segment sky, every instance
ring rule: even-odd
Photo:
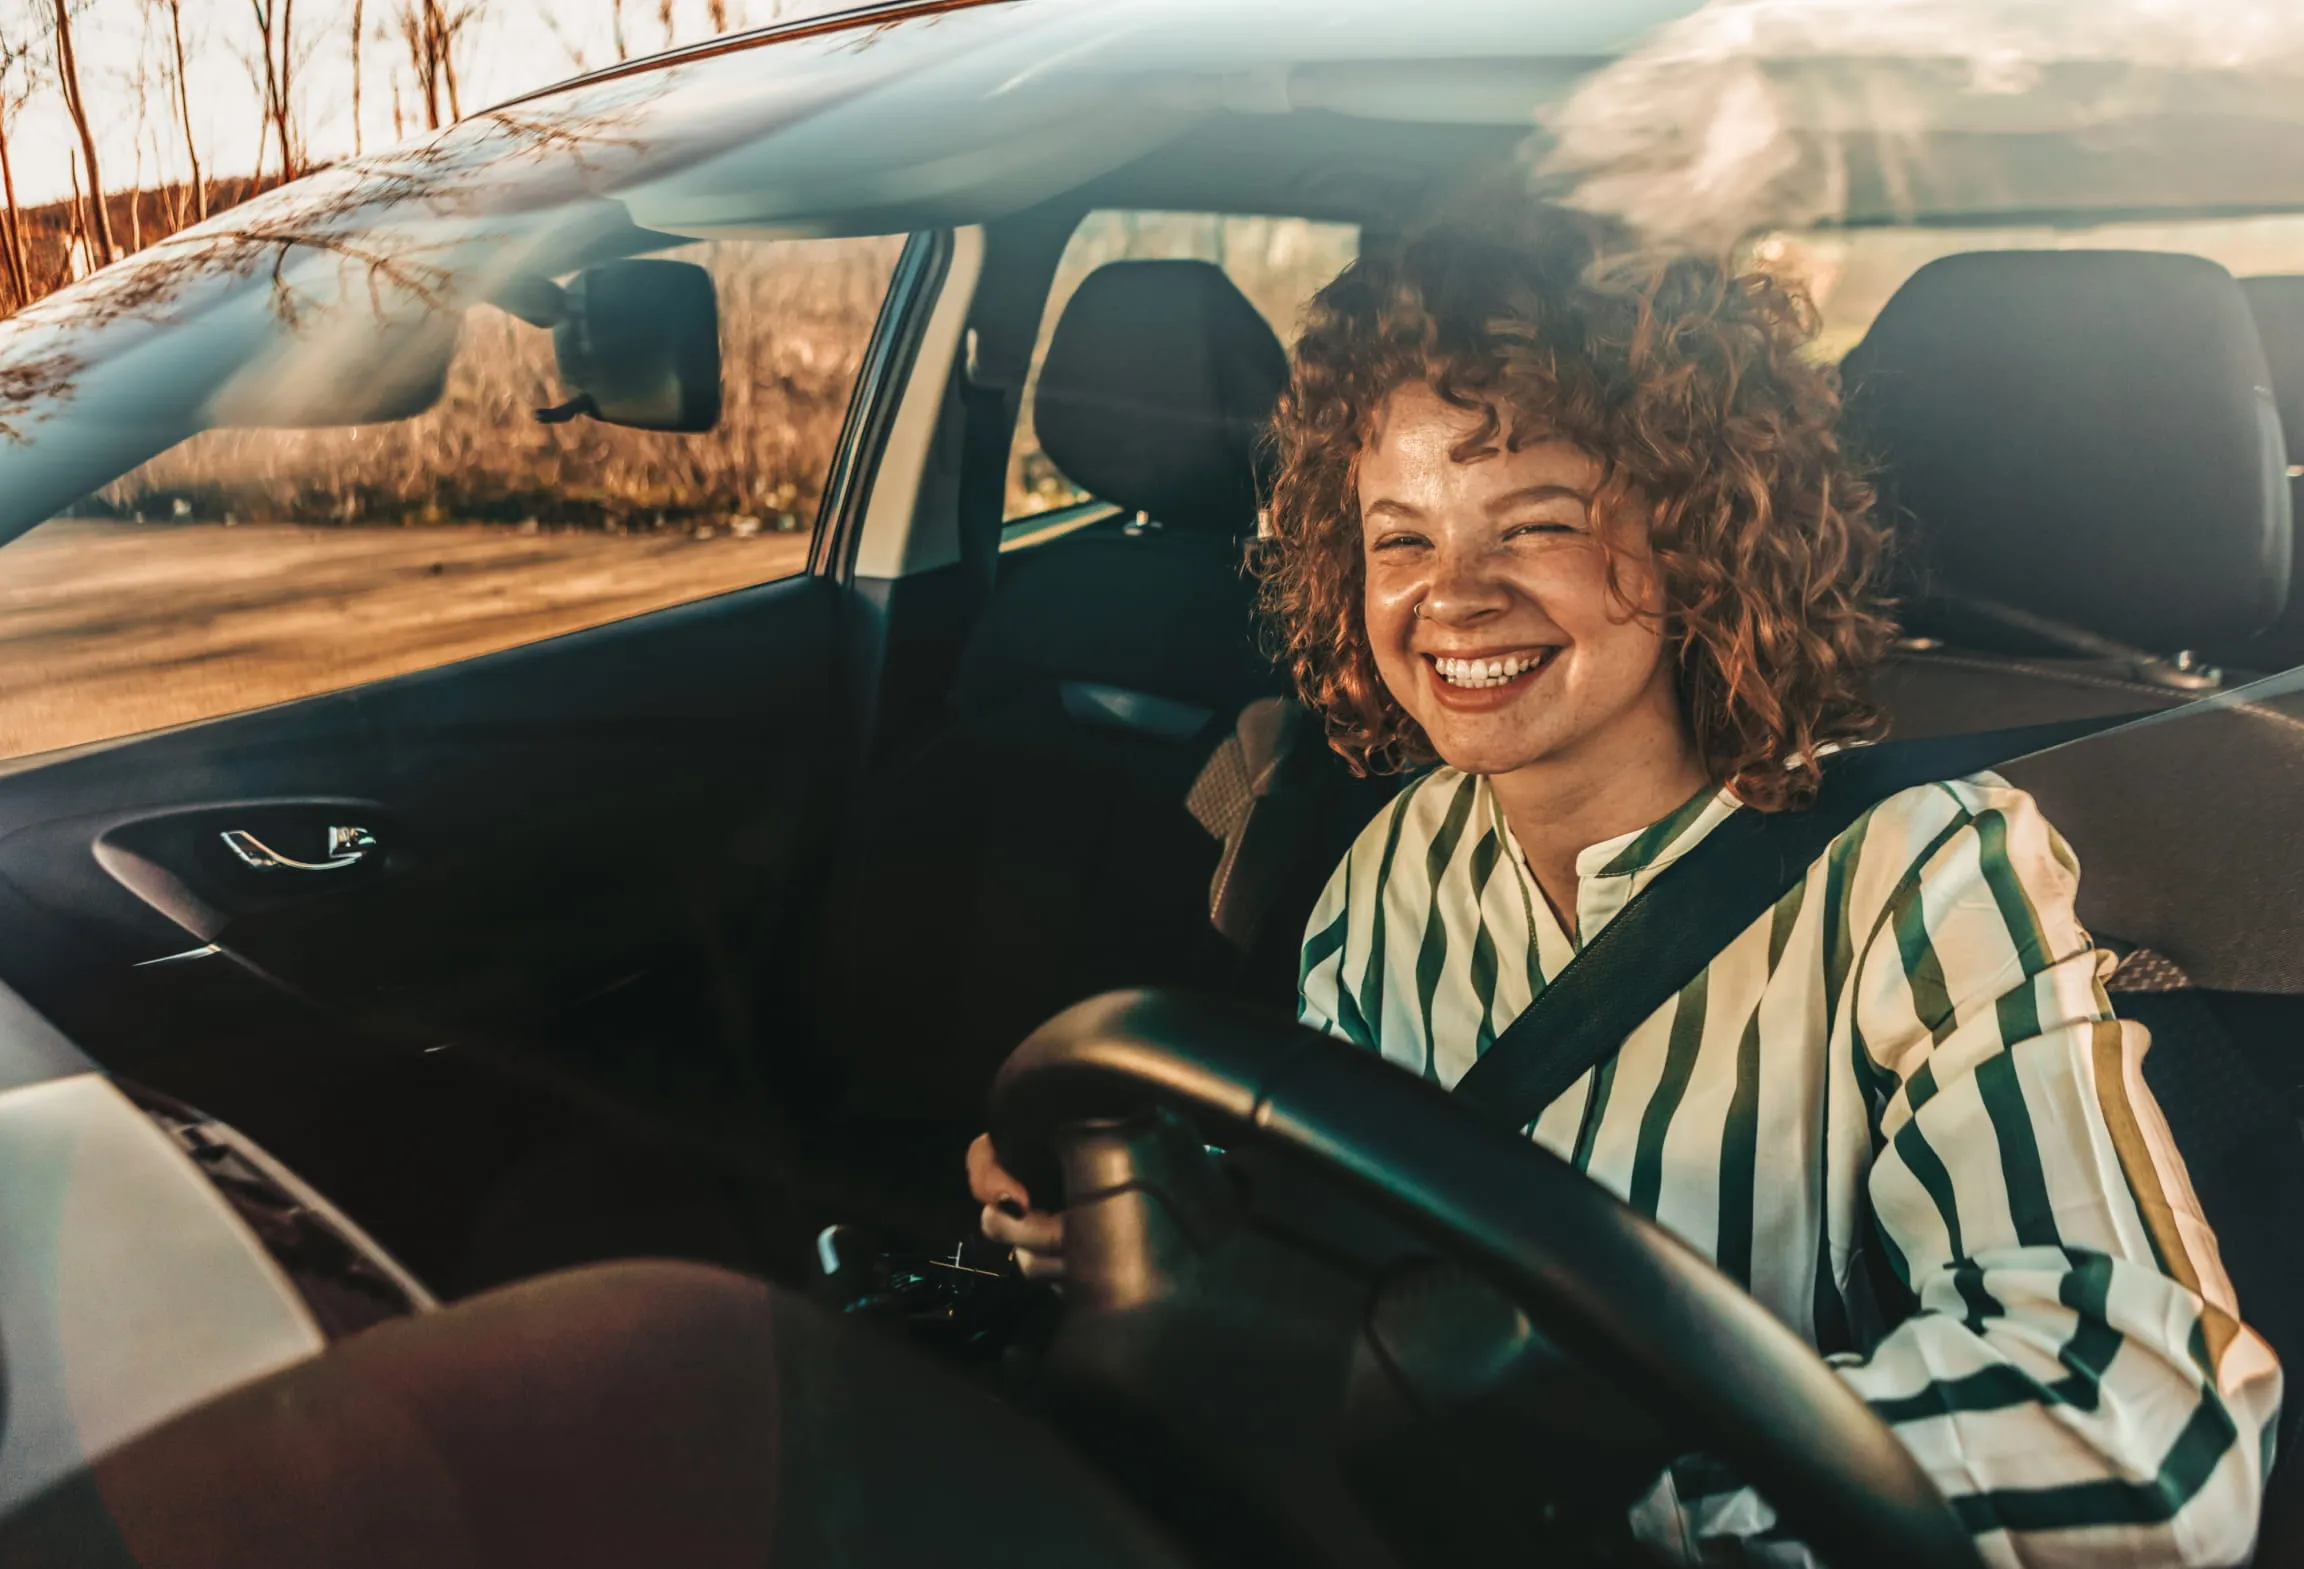
[[[482,0],[458,57],[462,106],[468,114],[514,94],[617,61],[620,23],[625,54],[638,56],[714,35],[711,0]],[[73,0],[75,43],[108,189],[184,176],[183,133],[159,83],[170,50],[164,0]],[[315,160],[391,145],[395,136],[394,90],[397,86],[401,135],[421,132],[424,118],[395,20],[405,0],[362,0],[361,100],[355,138],[351,67],[354,0],[292,0],[298,65],[291,96]],[[181,0],[194,131],[208,174],[245,174],[255,159],[262,97],[248,63],[256,58],[255,0]],[[0,0],[0,40],[37,40],[29,65],[35,92],[8,127],[18,198],[29,205],[70,193],[76,141],[56,88],[50,24],[53,0]],[[855,0],[722,0],[730,29],[844,9]],[[453,10],[475,0],[443,0]]]

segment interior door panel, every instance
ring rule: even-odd
[[[105,1065],[200,1103],[275,1148],[437,1278],[448,1258],[388,1212],[428,1180],[404,1144],[412,1135],[444,1186],[474,1187],[539,1114],[499,1086],[505,1072],[584,1093],[641,1121],[731,1116],[734,1038],[759,1026],[744,997],[783,920],[804,923],[836,774],[854,754],[836,635],[844,590],[804,575],[342,693],[10,766],[0,785],[0,972]],[[230,833],[289,863],[259,868],[225,839]],[[476,1205],[476,1194],[437,1192],[434,1210]],[[458,1059],[486,1064],[450,1085]]]
[[[202,948],[366,1031],[400,1032],[415,1046],[477,1030],[516,1037],[669,950],[707,941],[713,919],[790,865],[821,765],[846,753],[831,737],[834,587],[801,577],[356,690],[112,745],[0,777],[0,873],[45,920],[72,928],[87,947],[78,969],[127,979],[142,964]],[[233,832],[311,867],[326,865],[329,828],[364,829],[374,845],[328,870],[255,866],[224,841]],[[0,956],[0,974],[67,1016],[81,977],[46,974],[20,951]],[[142,1056],[155,1047],[100,1030],[90,1045]]]

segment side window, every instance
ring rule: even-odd
[[[1074,485],[1041,450],[1031,425],[1031,401],[1051,335],[1074,291],[1089,274],[1110,261],[1177,257],[1217,263],[1273,326],[1283,342],[1292,342],[1304,307],[1358,252],[1357,226],[1316,222],[1299,218],[1102,210],[1088,215],[1072,236],[1058,266],[1041,323],[1010,461],[1007,492],[1008,531],[1003,548],[1018,548],[1058,536],[1071,519],[1027,522],[1045,512],[1080,509],[1094,499]]]
[[[692,435],[639,431],[586,419],[541,424],[534,411],[564,401],[548,333],[483,304],[468,311],[443,397],[414,419],[352,428],[215,430],[184,442],[0,550],[0,756],[15,756],[220,716],[440,665],[802,572],[843,418],[904,237],[713,242],[661,253],[708,268],[720,314],[724,408],[714,429]]]

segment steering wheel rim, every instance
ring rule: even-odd
[[[1831,1562],[1897,1569],[1981,1566],[1975,1543],[1910,1452],[1815,1351],[1691,1248],[1536,1143],[1483,1122],[1438,1088],[1365,1051],[1306,1028],[1203,999],[1151,990],[1106,993],[1058,1014],[1011,1054],[992,1086],[990,1127],[1003,1163],[1037,1193],[1055,1192],[1051,1140],[1060,1128],[1164,1103],[1221,1143],[1246,1140],[1292,1151],[1441,1254],[1484,1274],[1559,1345],[1612,1377],[1651,1410],[1685,1416],[1708,1452],[1735,1456],[1740,1477],[1759,1488],[1792,1530]]]

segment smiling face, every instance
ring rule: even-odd
[[[1597,785],[1623,774],[1685,767],[1692,745],[1676,699],[1645,520],[1627,507],[1605,518],[1594,507],[1603,467],[1590,453],[1555,439],[1512,451],[1500,445],[1460,460],[1456,452],[1482,421],[1419,384],[1400,388],[1387,400],[1358,468],[1367,631],[1381,679],[1446,763],[1469,772],[1494,775],[1575,770]],[[1608,586],[1611,547],[1621,596]]]

